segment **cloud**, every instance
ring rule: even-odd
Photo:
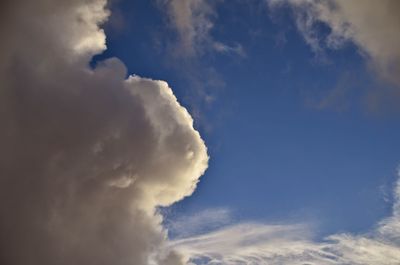
[[[72,1],[17,1],[2,1],[0,31],[3,37],[0,46],[0,119],[1,123],[0,140],[0,263],[7,265],[120,264],[181,264],[182,258],[179,254],[166,248],[166,233],[161,226],[162,216],[155,211],[158,206],[167,206],[191,194],[207,166],[208,157],[206,147],[198,132],[194,129],[192,117],[179,103],[166,82],[131,76],[126,79],[127,72],[122,62],[115,58],[101,62],[92,70],[88,65],[93,55],[105,50],[105,36],[99,25],[105,22],[109,14],[105,0]]]
[[[242,45],[238,44],[237,44],[233,46],[229,46],[220,42],[214,42],[214,50],[220,53],[231,53],[244,57],[246,56],[246,54],[244,50]]]
[[[195,214],[187,216],[180,216],[176,217],[167,215],[165,225],[169,233],[176,236],[181,237],[186,237],[190,236],[221,227],[228,224],[232,222],[232,219],[230,210],[225,208],[217,208],[213,209],[208,209],[197,212]]]
[[[400,264],[400,178],[395,188],[395,199],[392,216],[385,219],[379,223],[376,229],[367,234],[359,235],[345,234],[334,234],[321,241],[316,240],[311,226],[304,224],[289,224],[277,225],[254,223],[241,223],[227,226],[210,232],[177,239],[172,242],[170,247],[177,250],[183,254],[189,264],[198,264],[209,265],[213,264],[236,265],[243,264],[272,265],[276,264],[321,265],[393,265]]]
[[[297,26],[306,41],[316,53],[320,53],[325,47],[335,49],[342,47],[345,42],[352,42],[359,48],[361,52],[381,79],[400,87],[400,43],[400,20],[397,18],[400,11],[400,3],[396,0],[384,0],[380,1],[368,0],[364,1],[350,0],[327,0],[321,1],[299,0],[290,0],[284,1],[270,0],[268,2],[272,8],[283,4],[288,4],[293,8]],[[319,22],[329,26],[330,32],[327,36],[323,36],[317,27]]]
[[[197,0],[158,0],[158,3],[168,17],[169,24],[178,34],[176,50],[177,55],[185,57],[193,57],[197,55],[202,54],[206,51],[212,51],[225,54],[236,54],[243,57],[245,54],[243,47],[239,44],[230,45],[217,41],[212,37],[211,32],[214,27],[214,22],[217,17],[215,6],[219,1]]]
[[[165,1],[161,1],[162,6],[166,6],[166,11],[172,26],[177,31],[179,40],[179,48],[185,55],[193,55],[198,52],[198,50],[204,42],[208,42],[210,38],[209,34],[214,25],[211,18],[216,15],[212,7],[204,0],[167,0]]]

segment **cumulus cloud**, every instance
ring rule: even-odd
[[[334,234],[321,241],[315,239],[312,227],[305,224],[272,225],[256,223],[248,223],[232,225],[206,233],[177,239],[171,243],[171,247],[180,251],[185,257],[189,264],[213,264],[236,265],[243,264],[272,265],[276,264],[321,265],[395,265],[400,264],[400,186],[400,179],[395,188],[395,202],[393,206],[393,214],[379,223],[375,230],[363,235],[341,234]]]
[[[0,119],[1,123],[0,138],[0,263],[6,265],[101,264],[167,264],[176,265],[182,263],[182,256],[166,248],[166,234],[161,225],[162,217],[156,212],[156,207],[169,205],[191,194],[207,166],[207,150],[198,132],[194,130],[192,117],[177,101],[167,83],[135,76],[126,77],[127,72],[122,62],[114,58],[99,63],[94,70],[87,66],[93,55],[105,49],[105,34],[99,27],[108,17],[105,0],[37,1],[16,1],[1,2],[0,31],[3,37],[0,46]]]
[[[297,26],[307,42],[315,52],[320,53],[324,47],[336,49],[341,47],[345,42],[349,41],[358,46],[361,52],[370,63],[372,67],[382,79],[400,87],[400,43],[400,20],[398,15],[400,11],[400,2],[396,0],[384,0],[380,1],[368,0],[363,1],[353,0],[325,0],[321,1],[303,0],[288,0],[284,1],[270,0],[269,3],[272,8],[284,4],[288,4],[293,8]],[[319,23],[323,23],[330,28],[330,33],[326,36],[322,36],[316,27]]]

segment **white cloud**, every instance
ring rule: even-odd
[[[172,242],[170,247],[175,249],[184,255],[189,264],[200,264],[209,265],[213,264],[236,265],[255,265],[294,264],[303,265],[307,264],[322,265],[395,265],[400,264],[400,186],[400,179],[396,186],[394,203],[392,216],[383,220],[376,229],[367,234],[362,235],[342,234],[334,234],[318,242],[313,235],[313,228],[304,224],[271,225],[256,223],[245,223],[227,226],[207,233],[177,239]]]
[[[244,57],[246,56],[246,54],[244,50],[242,45],[238,44],[237,44],[233,46],[229,46],[220,42],[214,42],[214,50],[220,53],[231,53]]]
[[[156,211],[156,206],[167,206],[191,194],[207,166],[208,157],[206,147],[198,132],[193,127],[193,121],[186,109],[181,106],[166,82],[132,76],[125,80],[126,68],[116,57],[102,62],[94,70],[87,67],[91,57],[105,49],[105,34],[99,27],[108,17],[104,0],[72,1],[17,1],[1,4],[6,13],[2,13],[0,31],[3,37],[0,46],[0,118],[1,122],[0,141],[0,263],[17,265],[80,264],[116,265],[121,264],[181,264],[182,260],[179,254],[166,248],[166,233],[161,226],[162,218]]]

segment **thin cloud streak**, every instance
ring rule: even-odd
[[[177,250],[185,256],[188,264],[222,264],[226,265],[253,264],[262,265],[295,264],[302,265],[306,264],[321,265],[396,265],[400,263],[400,179],[394,190],[395,198],[392,216],[381,221],[376,229],[367,234],[357,235],[346,233],[332,235],[319,242],[314,237],[312,227],[305,224],[272,225],[256,223],[244,223],[229,226],[206,233],[174,240],[170,247]]]
[[[186,237],[198,234],[202,232],[209,231],[226,225],[232,222],[231,211],[225,208],[217,208],[215,209],[207,209],[188,216],[184,216],[170,217],[166,216],[166,221],[165,226],[169,233],[176,236],[182,237]]]

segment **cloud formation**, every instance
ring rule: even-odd
[[[203,43],[210,41],[210,31],[213,27],[212,17],[216,15],[213,9],[206,0],[165,0],[160,2],[162,6],[166,7],[166,11],[171,25],[178,32],[178,40],[179,50],[188,55],[193,55],[197,53]]]
[[[200,264],[209,265],[213,264],[236,265],[242,264],[253,265],[278,265],[283,264],[306,265],[396,265],[400,263],[400,179],[395,188],[395,199],[392,216],[383,220],[374,231],[363,235],[341,234],[334,234],[319,242],[314,238],[312,227],[302,224],[273,225],[254,223],[248,223],[232,225],[210,232],[174,240],[171,244],[172,248],[180,251],[185,257],[189,264]]]
[[[176,54],[180,56],[192,57],[203,53],[206,51],[212,51],[225,54],[227,53],[236,54],[240,56],[246,56],[243,47],[237,43],[230,45],[217,41],[212,37],[211,32],[214,27],[214,22],[217,17],[217,13],[215,10],[215,5],[222,1],[194,0],[158,0],[159,4],[167,16],[169,24],[176,32],[178,36],[176,43]]]
[[[218,228],[225,226],[232,222],[231,213],[229,209],[223,208],[216,208],[214,209],[208,209],[200,211],[188,216],[172,216],[166,215],[165,226],[169,233],[172,237],[176,236],[181,237],[186,237],[198,234]]]
[[[369,62],[371,66],[382,79],[397,86],[400,86],[400,45],[400,20],[398,15],[400,11],[400,2],[396,0],[384,0],[380,1],[368,0],[363,1],[351,0],[325,0],[321,1],[301,0],[288,0],[284,1],[272,0],[267,1],[272,8],[284,4],[289,4],[293,9],[297,26],[306,41],[317,54],[321,52],[326,47],[334,49],[340,48],[344,43],[349,41],[354,43]],[[329,27],[330,31],[327,36],[323,36],[317,28],[318,23],[323,23]]]
[[[94,264],[103,265],[182,264],[181,255],[166,248],[166,235],[161,225],[162,219],[155,207],[169,205],[191,194],[207,166],[207,150],[198,132],[194,130],[192,117],[177,101],[167,83],[134,76],[126,77],[126,69],[122,62],[114,58],[99,63],[94,70],[88,66],[92,56],[106,49],[104,32],[99,27],[108,17],[105,0],[37,1],[16,1],[1,2],[0,31],[3,37],[0,46],[0,117],[2,130],[0,130],[0,263],[6,265],[49,265]]]

